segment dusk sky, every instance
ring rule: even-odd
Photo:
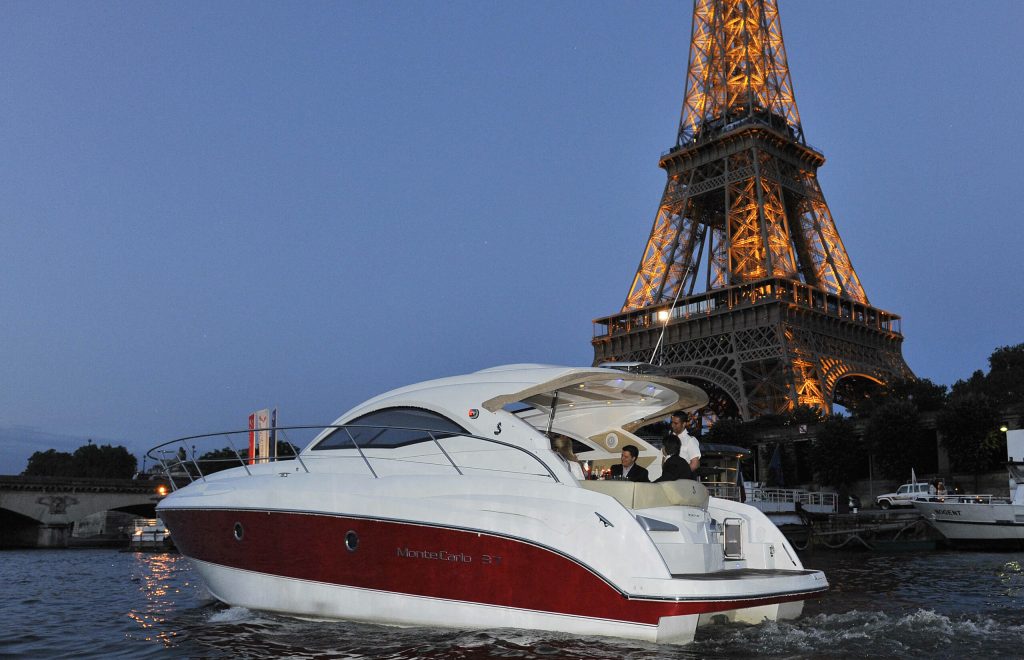
[[[665,181],[657,157],[674,143],[684,89],[692,2],[350,2],[4,3],[0,37],[0,474],[20,473],[33,450],[73,450],[87,441],[125,445],[139,457],[150,446],[182,435],[242,428],[252,410],[277,406],[282,424],[325,424],[363,399],[402,384],[514,362],[590,365],[592,319],[620,309],[644,248]],[[1024,342],[1021,185],[1024,2],[779,0],[786,47],[805,136],[829,160],[818,173],[824,194],[871,304],[903,316],[904,357],[917,375],[947,385],[982,368],[994,348]]]

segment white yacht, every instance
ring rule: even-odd
[[[931,525],[949,541],[957,545],[982,545],[1016,547],[1024,547],[1024,429],[1007,431],[1007,466],[1009,474],[1009,498],[990,495],[946,495],[914,500],[913,505]]]
[[[181,553],[191,560],[213,595],[227,604],[305,617],[469,629],[524,628],[687,644],[699,625],[718,619],[756,623],[799,616],[803,600],[828,589],[822,572],[804,569],[790,544],[763,514],[749,505],[710,496],[699,482],[638,483],[574,478],[565,461],[551,450],[550,437],[557,432],[573,439],[582,461],[615,463],[625,443],[651,448],[631,431],[673,411],[699,409],[708,399],[701,389],[672,379],[600,368],[512,365],[412,385],[377,396],[345,413],[290,460],[269,462],[238,457],[236,467],[210,474],[201,461],[173,459],[180,445],[201,442],[196,437],[164,444],[150,452],[166,464],[177,488],[157,506]],[[223,445],[222,433],[209,440]]]

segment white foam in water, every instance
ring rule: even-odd
[[[704,644],[713,647],[722,645],[747,647],[765,653],[798,654],[820,652],[826,649],[838,654],[853,653],[872,655],[898,654],[907,657],[916,657],[922,654],[948,652],[954,649],[990,648],[995,639],[1019,649],[1024,639],[1024,625],[1006,625],[990,618],[950,617],[930,610],[920,609],[906,614],[896,615],[883,612],[853,611],[837,614],[823,614],[792,622],[766,622],[759,626],[734,629],[735,635],[704,639]]]
[[[214,623],[231,623],[249,620],[253,618],[253,613],[246,608],[232,606],[225,610],[213,613],[209,618],[209,622]]]

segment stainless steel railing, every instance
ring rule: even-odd
[[[145,455],[167,479],[175,490],[195,481],[206,481],[208,476],[224,469],[241,467],[249,477],[253,475],[252,467],[263,464],[293,461],[306,473],[311,472],[310,465],[322,465],[324,460],[336,461],[347,458],[359,458],[373,478],[381,478],[374,465],[389,462],[451,467],[457,475],[465,475],[467,470],[525,474],[522,470],[481,467],[457,462],[442,443],[453,439],[474,440],[485,446],[498,447],[524,454],[541,467],[543,471],[525,473],[534,476],[547,477],[558,483],[559,479],[547,464],[530,450],[505,441],[464,433],[409,427],[349,424],[345,425],[291,426],[267,429],[273,437],[284,436],[274,443],[278,450],[284,448],[286,453],[273,456],[250,456],[247,441],[243,452],[239,450],[231,436],[248,436],[252,430],[228,431],[182,437],[162,443],[150,449]],[[357,429],[415,431],[429,436],[429,443],[438,450],[429,456],[442,456],[444,463],[422,462],[423,456],[381,456],[366,452],[380,447],[361,446],[352,432]],[[302,431],[319,433],[331,429],[343,429],[356,452],[356,456],[340,456],[336,453],[318,455],[317,451],[305,454],[288,439],[288,432]],[[204,447],[220,444],[217,439],[226,440],[227,447],[204,451]]]

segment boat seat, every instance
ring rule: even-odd
[[[681,480],[652,483],[633,482],[620,480],[587,480],[579,482],[583,488],[613,497],[629,509],[644,509],[677,505],[682,506],[691,506],[706,509],[709,495],[707,489],[701,483],[691,480]]]

